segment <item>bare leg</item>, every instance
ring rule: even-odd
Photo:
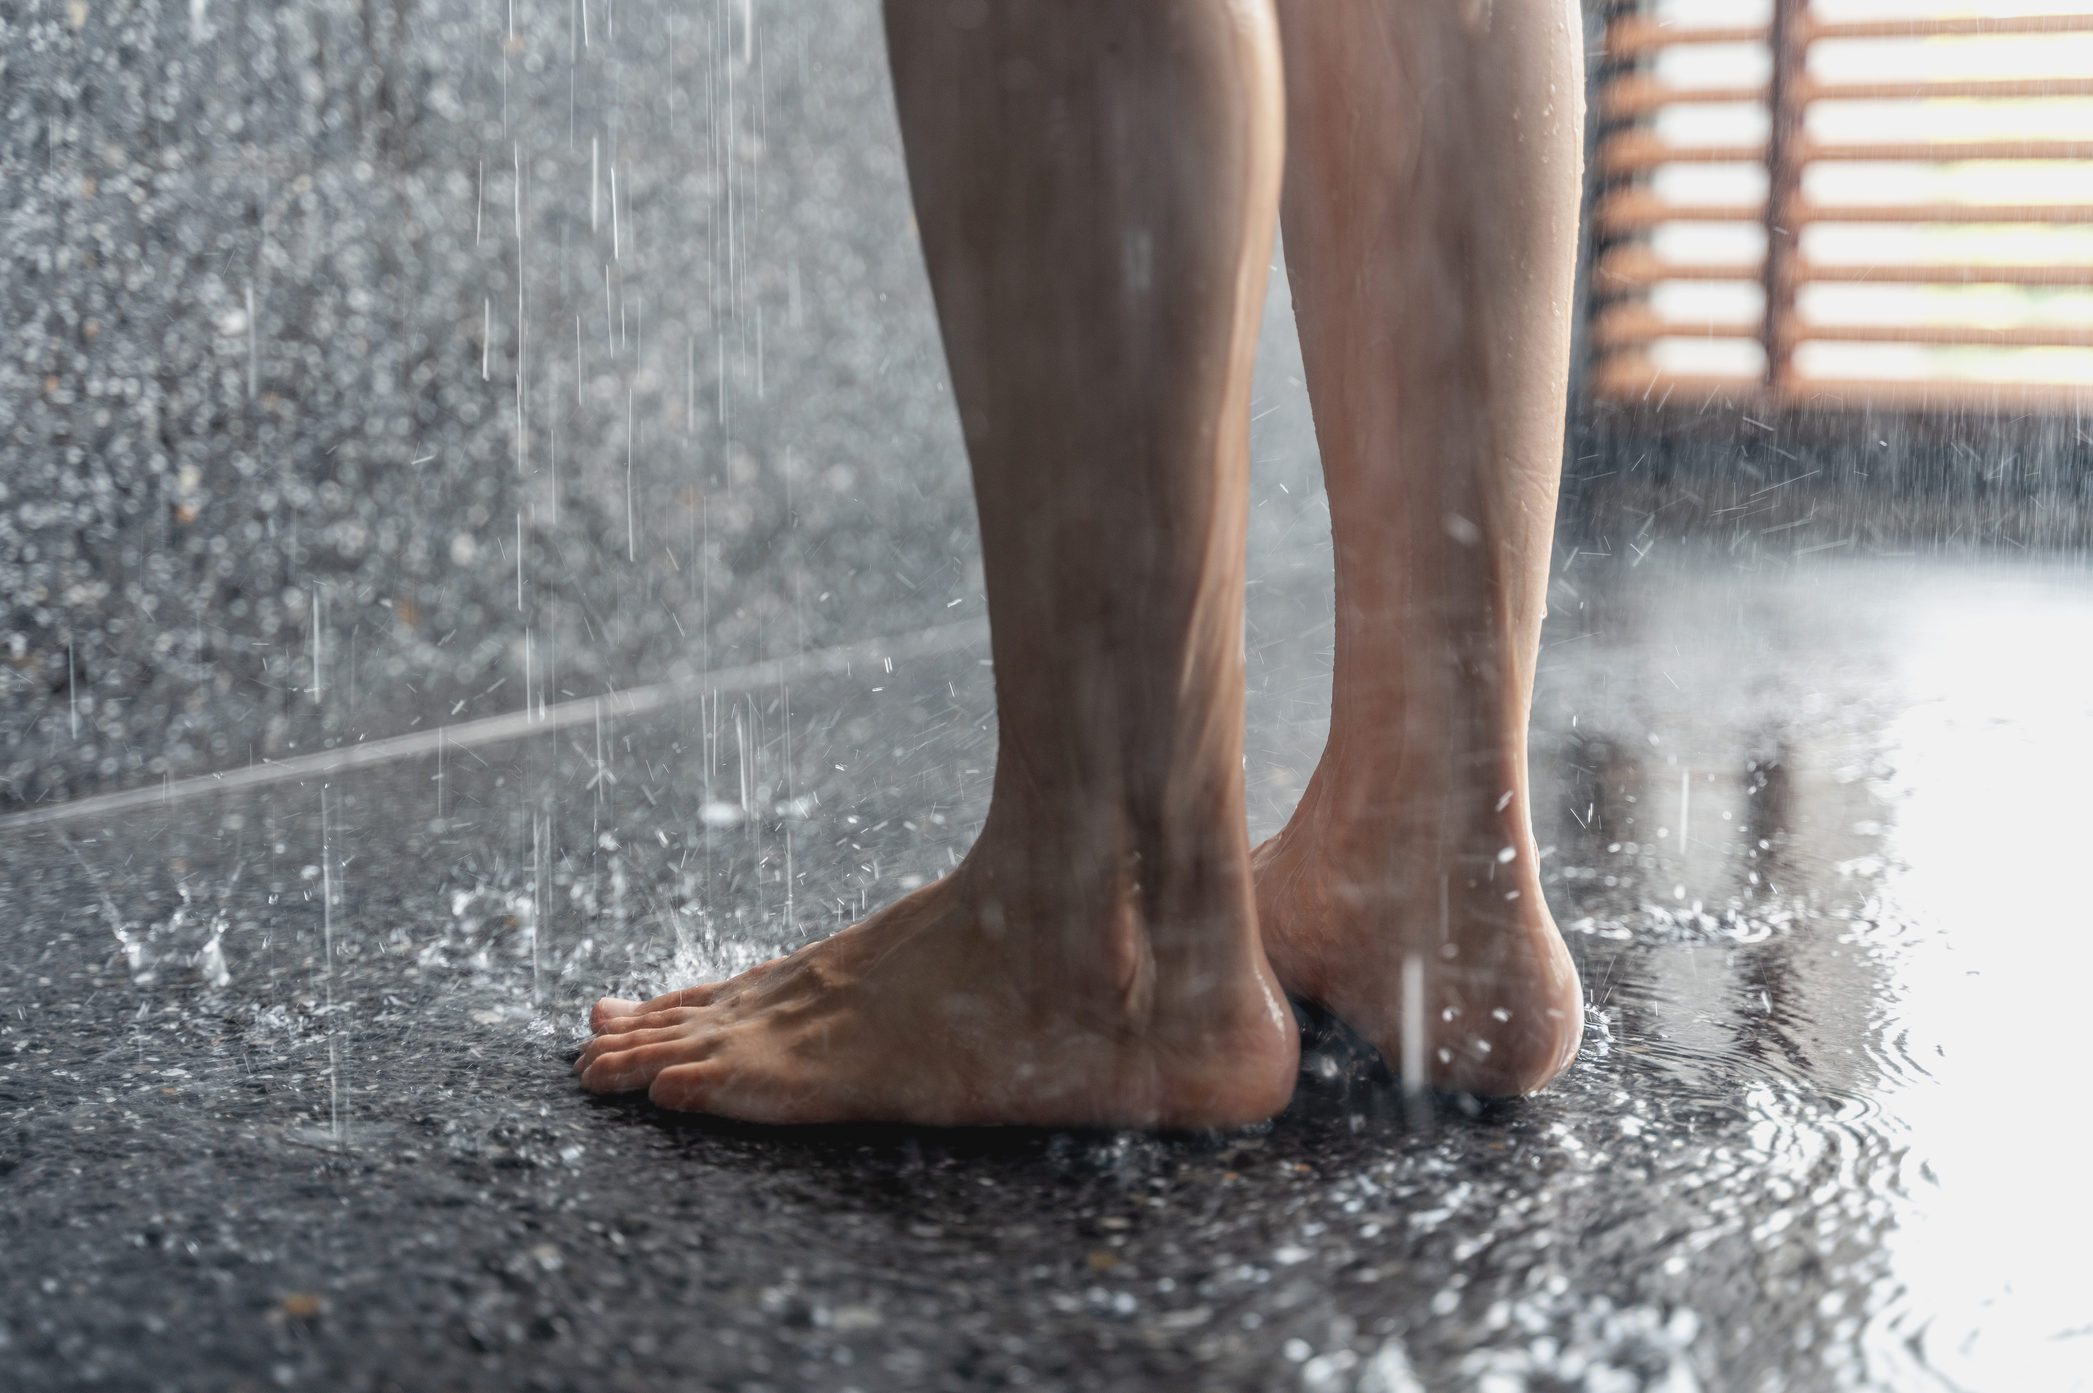
[[[1361,1029],[1405,1076],[1485,1094],[1527,1093],[1551,1080],[1574,1056],[1583,1022],[1577,974],[1542,899],[1527,800],[1526,729],[1544,598],[1561,449],[1581,150],[1581,25],[1569,0],[1280,0],[1289,103],[1284,240],[1333,519],[1338,602],[1332,726],[1325,754],[1291,823],[1256,856],[1264,941],[1283,983]]]
[[[580,1066],[592,1089],[646,1088],[663,1105],[773,1121],[900,1119],[927,1122],[1202,1126],[1250,1122],[1283,1107],[1293,1084],[1298,1044],[1256,934],[1241,785],[1241,618],[1249,366],[1277,208],[1283,135],[1276,34],[1268,0],[888,0],[889,43],[914,195],[978,497],[997,680],[1001,745],[990,810],[978,843],[954,874],[819,944],[733,979],[638,1005],[605,999]]]

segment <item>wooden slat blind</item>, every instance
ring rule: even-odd
[[[2093,406],[2093,200],[2093,68],[2026,74],[1979,59],[1981,44],[2005,36],[2093,36],[2093,13],[1839,17],[1837,0],[1775,0],[1762,23],[1723,23],[1737,11],[1727,0],[1705,0],[1706,25],[1676,1],[1659,15],[1652,0],[1622,0],[1610,15],[1598,76],[1588,342],[1591,390],[1612,401],[1698,403],[1717,391],[1779,405],[2010,403],[2023,410]],[[1931,45],[1913,75],[1886,58],[1881,72],[1823,72],[1824,45],[1848,41]],[[1759,107],[1764,133],[1752,138],[1685,138],[1664,130],[1667,112],[1692,114],[1726,106]],[[1714,45],[1750,46],[1739,63],[1702,65],[1717,81],[1683,82],[1667,74],[1666,55]],[[1698,196],[1677,192],[1693,170],[1764,175],[1765,194]],[[1820,136],[1812,114],[1832,103],[1884,103],[1857,138]],[[1889,171],[1889,198],[1869,199],[1847,173]],[[1694,366],[1690,351],[1714,342],[1733,350],[1725,366]],[[1968,136],[1932,138],[1916,114],[1971,127]],[[1819,254],[1821,229],[1844,229],[1846,255]],[[1744,305],[1756,291],[1757,308],[1679,312],[1681,300]],[[1813,315],[1807,301],[1843,294],[1844,312]],[[2011,116],[1986,129],[1963,111]],[[2023,374],[2013,353],[2034,353],[2039,370]],[[1931,258],[1911,251],[1932,240],[1947,250]],[[1850,370],[1811,368],[1812,353]],[[1986,295],[1982,315],[1970,312],[1969,295]],[[1755,346],[1758,368],[1742,365]]]

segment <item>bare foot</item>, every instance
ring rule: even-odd
[[[1138,907],[1155,899],[1125,876],[1091,876],[1084,898],[1118,902],[1091,970],[1057,968],[1023,920],[1058,912],[1036,894],[1013,895],[1013,877],[994,874],[993,856],[978,848],[956,872],[822,941],[728,979],[637,1003],[606,997],[592,1011],[594,1036],[575,1065],[586,1088],[605,1093],[642,1090],[661,1106],[773,1124],[884,1120],[927,1124],[1206,1128],[1263,1120],[1284,1106],[1293,1088],[1299,1051],[1294,1024],[1255,940],[1243,852],[1210,897],[1233,924],[1195,926],[1224,953],[1197,974],[1161,966]]]
[[[1583,1013],[1579,976],[1540,893],[1535,847],[1525,832],[1491,838],[1468,857],[1418,853],[1419,838],[1388,819],[1360,815],[1320,768],[1288,826],[1253,853],[1260,926],[1266,953],[1286,990],[1326,1008],[1371,1043],[1406,1083],[1485,1096],[1521,1096],[1541,1089],[1570,1065],[1581,1041]]]

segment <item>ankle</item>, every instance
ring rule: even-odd
[[[1160,815],[1134,807],[1121,797],[1052,797],[1007,793],[999,787],[967,861],[1002,885],[1022,887],[1027,898],[1066,903],[1092,900],[1132,901],[1146,917],[1174,917],[1232,903],[1247,872],[1248,849],[1240,798],[1222,794],[1203,800],[1198,809]]]
[[[1529,861],[1534,853],[1523,748],[1512,752],[1499,744],[1475,750],[1384,741],[1377,736],[1363,743],[1334,732],[1287,831],[1366,850],[1380,848],[1452,867],[1464,864],[1497,865]]]
[[[1046,993],[1069,991],[1095,1001],[1111,1000],[1129,1018],[1194,1011],[1217,992],[1225,994],[1260,968],[1248,845],[1239,816],[1231,826],[1221,818],[1179,819],[1160,832],[1110,801],[1057,817],[1015,799],[999,798],[954,879],[984,935],[1029,960],[1028,974]]]

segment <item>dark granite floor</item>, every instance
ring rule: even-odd
[[[1586,1054],[1545,1097],[1487,1109],[1403,1096],[1318,1027],[1295,1107],[1267,1128],[1209,1137],[746,1130],[583,1096],[566,1072],[588,998],[729,969],[845,920],[952,864],[980,814],[993,754],[980,630],[967,627],[598,708],[561,708],[505,741],[479,728],[355,768],[266,770],[233,783],[0,821],[0,1388],[725,1388],[1762,1389],[2086,1387],[2093,1354],[2083,1263],[2093,1237],[2067,1093],[2090,942],[2075,866],[2093,768],[2093,588],[2082,568],[1866,562],[1756,570],[1662,554],[1559,558],[1534,744],[1549,888],[1591,994]],[[1276,581],[1253,595],[1250,787],[1258,831],[1282,817],[1318,746],[1328,635],[1320,587]]]

